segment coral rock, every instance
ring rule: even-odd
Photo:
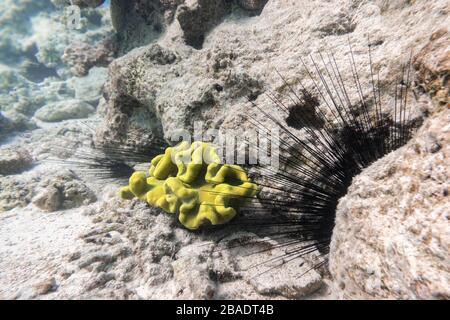
[[[53,212],[58,210],[61,209],[62,204],[63,200],[62,198],[61,191],[54,186],[48,186],[43,192],[36,196],[33,200],[33,204],[37,206],[39,208],[48,212]]]
[[[430,38],[429,43],[425,45],[415,57],[413,62],[415,67],[418,71],[419,77],[418,79],[425,88],[428,93],[439,103],[445,105],[450,104],[449,91],[450,86],[449,82],[450,68],[450,51],[448,48],[450,44],[450,33],[446,28],[442,28],[432,34]]]
[[[199,49],[202,47],[206,32],[219,22],[223,17],[231,12],[231,1],[223,0],[198,0],[196,1],[188,1],[183,5],[178,8],[177,17],[179,23],[184,33],[185,42],[192,47]]]
[[[23,149],[1,148],[0,151],[0,175],[5,175],[16,174],[21,172],[31,167],[33,163],[33,158],[27,150]]]
[[[330,252],[330,270],[334,278],[338,296],[346,298],[421,299],[450,298],[450,290],[448,283],[450,271],[450,230],[449,225],[450,201],[448,193],[450,177],[449,163],[450,151],[450,127],[448,121],[450,114],[450,108],[436,113],[427,120],[416,136],[409,144],[379,160],[355,178],[346,196],[340,200],[336,215],[336,222]],[[434,135],[435,142],[443,147],[438,150],[428,148],[429,133]]]
[[[46,105],[40,109],[35,113],[35,117],[40,120],[47,122],[56,122],[68,119],[75,119],[86,118],[96,110],[89,104],[80,100],[73,99],[73,100],[64,101],[52,103]]]
[[[116,45],[113,40],[108,39],[96,45],[92,45],[82,42],[74,42],[65,49],[62,58],[64,62],[71,66],[71,72],[77,76],[83,76],[87,75],[90,69],[95,66],[102,67],[106,67],[114,58],[116,50]]]

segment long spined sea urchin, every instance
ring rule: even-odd
[[[393,102],[383,104],[381,87],[378,74],[373,68],[370,45],[368,51],[369,61],[370,87],[363,87],[350,43],[348,57],[353,80],[345,82],[333,53],[310,55],[308,64],[301,58],[300,62],[310,84],[309,88],[299,79],[297,89],[279,74],[287,91],[288,104],[273,93],[266,91],[266,95],[274,108],[273,112],[257,104],[252,97],[248,99],[249,106],[282,132],[284,138],[276,142],[280,149],[271,155],[279,158],[281,169],[277,170],[259,165],[248,166],[252,173],[252,177],[262,191],[258,196],[258,203],[247,205],[241,209],[242,215],[230,223],[241,228],[278,241],[277,247],[287,248],[285,254],[274,257],[267,262],[287,263],[314,251],[320,257],[312,268],[318,268],[326,263],[339,199],[345,195],[353,177],[376,160],[405,144],[411,137],[413,124],[408,99],[410,80],[410,59],[401,69],[401,73],[393,89]],[[105,178],[122,179],[128,178],[133,171],[128,162],[147,162],[167,146],[161,141],[155,145],[155,150],[144,150],[131,146],[94,147],[91,151],[77,153],[78,160],[64,162]],[[249,113],[246,118],[259,131],[268,131],[267,124]],[[350,90],[356,91],[357,101],[352,101]],[[256,149],[260,146],[247,142],[248,149]],[[246,245],[245,241],[240,241],[239,246]],[[284,118],[276,117],[278,111]],[[297,136],[302,129],[302,137]]]
[[[284,138],[279,141],[279,148],[276,152],[282,169],[274,170],[269,167],[254,166],[252,171],[254,179],[264,190],[257,196],[262,207],[252,206],[243,209],[249,213],[236,221],[242,228],[276,240],[279,248],[285,248],[285,253],[272,258],[264,263],[287,263],[310,253],[316,253],[317,259],[313,267],[317,269],[327,263],[337,207],[339,199],[345,195],[354,177],[376,160],[404,145],[411,137],[414,124],[409,100],[411,73],[411,56],[406,64],[402,66],[401,73],[393,89],[393,102],[383,105],[379,75],[373,68],[370,44],[368,49],[370,82],[369,88],[363,88],[358,69],[356,65],[352,47],[350,42],[348,56],[353,81],[345,83],[335,57],[332,53],[309,55],[310,66],[301,58],[301,64],[313,89],[308,89],[302,81],[298,81],[299,89],[295,90],[283,76],[279,74],[288,91],[287,95],[291,105],[284,102],[274,93],[266,92],[267,96],[275,108],[275,112],[262,107],[249,98],[249,104],[267,119],[269,123],[279,128]],[[249,121],[260,130],[266,130],[267,122],[263,123],[258,117],[249,115]],[[355,91],[358,98],[356,103],[351,101],[349,88]],[[304,134],[300,138],[296,129],[301,129]],[[258,149],[257,145],[248,143],[248,147]],[[283,115],[284,119],[277,117],[277,111]],[[246,245],[245,240],[238,245]],[[265,272],[277,267],[270,267]]]

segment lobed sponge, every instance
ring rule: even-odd
[[[257,185],[251,182],[246,173],[239,165],[221,164],[217,151],[211,144],[197,141],[191,144],[184,142],[175,147],[168,147],[163,154],[156,156],[151,162],[148,175],[144,172],[134,172],[129,180],[129,185],[120,189],[121,197],[127,199],[138,198],[171,213],[177,213],[179,221],[187,228],[193,230],[198,229],[206,220],[215,225],[227,223],[236,215],[237,209],[257,194],[258,190]]]

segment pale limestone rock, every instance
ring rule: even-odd
[[[56,122],[69,119],[75,119],[86,118],[93,113],[94,113],[95,109],[89,104],[80,100],[73,99],[73,100],[64,101],[48,104],[39,109],[35,114],[36,118],[42,121],[49,122]]]
[[[246,98],[250,98],[263,108],[272,108],[273,103],[262,93],[269,88],[291,107],[292,102],[287,96],[289,89],[279,76],[278,72],[293,85],[293,90],[301,90],[299,79],[309,88],[314,88],[299,61],[310,53],[332,51],[340,68],[343,81],[348,84],[349,99],[355,103],[359,100],[358,92],[352,87],[353,77],[348,58],[348,36],[352,44],[365,97],[371,96],[370,70],[368,66],[367,33],[371,34],[370,40],[374,69],[380,69],[380,82],[386,85],[382,99],[383,112],[392,112],[393,86],[401,71],[400,64],[408,61],[410,49],[417,52],[426,44],[433,32],[445,26],[445,14],[448,10],[446,1],[403,3],[398,6],[387,6],[383,3],[358,1],[300,1],[274,0],[268,2],[259,16],[245,18],[234,12],[205,35],[203,50],[193,50],[184,43],[185,32],[176,21],[169,25],[166,32],[158,41],[134,50],[114,62],[109,69],[109,78],[105,86],[105,123],[98,131],[97,141],[105,145],[117,142],[144,145],[150,141],[149,137],[168,138],[177,135],[180,130],[186,129],[192,133],[194,121],[203,121],[210,129],[237,129],[250,127],[245,117],[251,108]],[[173,59],[158,59],[157,55],[177,57]],[[272,110],[281,117],[286,117],[281,111]],[[270,127],[271,123],[261,117],[261,121]],[[418,103],[411,99],[412,104]]]
[[[444,108],[434,113],[424,124],[415,137],[407,145],[377,161],[355,178],[346,196],[340,200],[336,215],[336,226],[334,230],[330,256],[330,270],[334,279],[338,296],[345,298],[421,299],[448,299],[450,295],[450,227],[449,223],[450,203],[449,189],[450,173],[449,159],[450,155],[450,109]],[[434,142],[443,148],[429,148],[429,135],[434,137]]]

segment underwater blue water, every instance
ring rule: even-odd
[[[21,132],[32,130],[38,127],[35,122],[38,111],[48,105],[75,99],[85,102],[97,108],[97,99],[83,99],[87,92],[97,92],[106,75],[105,68],[94,69],[89,76],[90,69],[81,75],[73,73],[71,69],[75,62],[63,59],[64,51],[75,43],[83,43],[94,47],[113,33],[112,26],[101,18],[107,10],[111,1],[107,1],[95,11],[80,11],[80,18],[84,18],[80,28],[74,28],[69,17],[70,13],[62,7],[55,7],[50,0],[31,1],[27,0],[0,0],[0,139],[6,137],[10,138]]]

